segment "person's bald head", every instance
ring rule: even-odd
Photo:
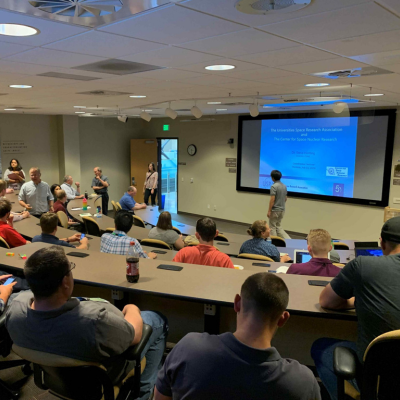
[[[131,195],[133,198],[137,192],[137,191],[136,187],[132,186],[129,186],[128,191],[127,191],[129,195]]]

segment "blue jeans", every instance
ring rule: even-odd
[[[314,342],[311,349],[311,355],[314,361],[319,376],[327,390],[332,400],[338,400],[337,382],[337,378],[334,372],[333,365],[333,355],[336,347],[346,347],[356,351],[356,343],[352,342],[329,338],[321,338]],[[356,380],[348,381],[359,391]]]
[[[146,366],[141,376],[140,389],[140,393],[139,400],[146,400],[150,397],[156,381],[158,372],[161,367],[161,362],[164,352],[166,344],[168,332],[168,324],[167,320],[163,315],[156,312],[148,311],[142,311],[141,315],[144,323],[150,325],[153,330],[148,342],[142,353],[141,358],[146,357]]]

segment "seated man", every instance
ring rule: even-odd
[[[115,232],[102,234],[100,252],[109,253],[122,255],[126,255],[132,242],[135,250],[141,258],[150,258],[154,259],[158,256],[155,253],[151,252],[147,254],[136,239],[128,236],[127,234],[133,226],[133,218],[132,214],[125,210],[121,210],[116,213],[115,220]]]
[[[13,222],[16,222],[23,219],[30,217],[30,213],[28,211],[18,212],[17,213],[12,211],[11,210],[11,215],[13,215]],[[6,197],[4,197],[7,192],[8,195],[7,183],[6,181],[0,179],[0,198]]]
[[[282,279],[273,274],[259,273],[249,276],[242,286],[240,295],[236,294],[234,301],[234,309],[237,315],[237,327],[235,332],[218,335],[210,335],[206,333],[190,333],[179,342],[168,356],[158,376],[155,392],[155,400],[187,399],[194,400],[242,400],[246,399],[257,400],[271,399],[294,400],[316,400],[321,398],[318,384],[311,370],[294,360],[282,358],[275,347],[271,347],[271,341],[277,329],[283,326],[290,316],[286,310],[289,297],[288,289]]]
[[[42,230],[42,234],[34,236],[31,242],[42,242],[61,246],[74,248],[81,249],[88,249],[88,239],[85,237],[81,239],[81,235],[82,234],[78,233],[67,238],[59,239],[56,235],[57,230],[58,226],[58,218],[56,214],[52,213],[44,213],[40,218],[40,225]],[[80,245],[76,247],[70,244],[72,242],[80,242]]]
[[[130,186],[127,191],[122,197],[119,202],[123,210],[132,211],[141,209],[145,209],[147,207],[146,204],[140,204],[135,201],[134,198],[137,192],[137,190],[134,186]]]
[[[69,261],[61,247],[52,246],[37,251],[28,258],[24,268],[24,274],[32,290],[20,294],[14,299],[7,313],[6,327],[14,343],[21,347],[80,360],[100,363],[105,367],[110,378],[114,384],[119,383],[129,371],[133,369],[134,365],[120,356],[126,349],[140,341],[144,322],[152,326],[153,332],[142,354],[146,359],[146,367],[141,377],[140,399],[148,399],[155,382],[165,347],[168,328],[165,318],[158,313],[139,310],[135,305],[129,304],[121,311],[106,301],[81,301],[77,298],[71,297],[74,286],[72,271],[76,265]]]
[[[400,293],[399,289],[400,275],[400,217],[394,217],[387,221],[383,226],[381,233],[381,245],[384,256],[378,257],[360,256],[350,261],[332,281],[322,290],[319,300],[321,306],[330,309],[346,309],[355,307],[358,319],[358,332],[357,343],[329,338],[318,339],[313,345],[311,351],[318,373],[333,400],[337,399],[337,381],[333,369],[333,350],[338,346],[348,347],[356,351],[359,359],[362,363],[364,353],[370,342],[378,336],[389,331],[400,329]],[[356,382],[351,382],[356,386]]]
[[[68,200],[79,199],[83,199],[85,196],[80,194],[80,186],[79,182],[76,182],[75,184],[77,188],[76,190],[72,188],[73,181],[72,176],[68,175],[65,175],[63,181],[63,183],[60,188],[66,192],[66,196]]]
[[[220,233],[216,228],[216,224],[211,218],[203,217],[197,221],[196,228],[196,237],[200,244],[196,246],[191,246],[181,249],[174,257],[173,261],[178,262],[203,265],[227,268],[234,268],[233,264],[229,256],[221,252],[213,246],[214,237]]]
[[[332,261],[328,258],[328,254],[332,249],[330,234],[326,230],[320,229],[315,229],[310,231],[307,239],[308,243],[307,249],[312,257],[308,262],[302,263],[292,264],[287,271],[287,274],[292,274],[316,276],[335,277],[342,269],[332,264]]]
[[[11,210],[12,206],[10,201],[6,199],[0,199],[0,235],[7,243],[11,248],[22,246],[31,243],[23,238],[13,227],[13,215],[11,214]]]
[[[54,212],[56,213],[60,211],[66,214],[66,215],[68,219],[68,224],[71,225],[79,225],[79,223],[75,222],[69,215],[65,207],[65,205],[67,201],[67,196],[65,191],[63,190],[58,190],[56,193],[57,202],[56,200],[53,206]]]

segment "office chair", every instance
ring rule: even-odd
[[[117,208],[118,206],[118,211],[121,210],[122,210],[122,208],[119,202],[116,202]]]
[[[152,239],[142,239],[140,243],[141,243],[142,246],[146,246],[164,249],[170,250],[173,248],[165,242],[160,240]]]
[[[174,227],[171,228],[178,233],[180,236],[182,234],[180,230],[178,228]]]
[[[0,317],[0,355],[3,357],[7,357],[10,353],[12,342],[6,329],[5,326],[7,307],[6,307]],[[30,362],[23,359],[13,360],[0,361],[0,370],[4,370],[18,366],[22,366],[22,370],[25,375],[28,375],[32,373],[30,366]],[[7,384],[0,379],[0,392],[5,396],[4,400],[13,400],[18,398],[19,392],[11,389]]]
[[[135,399],[139,396],[141,372],[144,370],[145,360],[141,362],[140,357],[152,333],[151,326],[144,324],[141,341],[136,345],[131,347],[125,351],[124,355],[126,360],[135,361],[135,367],[125,378],[122,383],[122,387],[115,387],[108,376],[105,369],[101,364],[72,359],[70,358],[20,347],[14,344],[13,347],[14,352],[30,361],[34,364],[34,379],[36,386],[41,389],[48,390],[52,394],[63,399],[78,400],[119,400],[131,398]]]
[[[271,236],[271,243],[277,247],[286,247],[286,243],[285,239],[282,238],[277,236]]]
[[[337,347],[334,352],[333,363],[334,369],[338,382],[338,400],[345,400],[349,394],[353,399],[360,395],[362,400],[372,400],[383,399],[388,400],[400,398],[400,381],[399,377],[400,357],[400,330],[395,330],[381,335],[376,338],[370,343],[363,356],[364,364],[362,365],[359,360],[356,353],[351,349],[344,347]],[[360,389],[360,394],[347,381],[356,378]],[[353,389],[351,394],[349,389]]]
[[[214,239],[214,241],[227,242],[228,242],[228,239],[222,234],[218,234]]]
[[[336,250],[349,250],[349,246],[345,243],[341,242],[333,242],[333,248]]]
[[[105,232],[108,233],[113,233],[115,230],[115,228],[113,228],[109,227],[111,228],[106,228]]]
[[[62,211],[58,211],[57,214],[59,221],[59,222],[63,228],[67,229],[69,228],[68,219],[67,215],[63,212]]]
[[[3,248],[10,249],[10,247],[6,241],[7,240],[3,239],[0,235],[0,247]]]
[[[241,258],[255,260],[267,261],[274,262],[274,261],[272,258],[265,256],[253,254],[246,253],[242,253],[238,255],[238,258]]]
[[[332,264],[338,267],[343,267],[346,265],[342,263],[334,263]]]
[[[82,218],[85,225],[85,227],[86,233],[94,236],[101,237],[101,231],[99,226],[93,217],[83,216]]]
[[[145,224],[142,218],[139,217],[135,215],[133,215],[133,219],[134,225],[140,227],[145,228]]]
[[[114,215],[117,213],[118,209],[118,207],[115,201],[111,200],[112,205],[114,213]]]

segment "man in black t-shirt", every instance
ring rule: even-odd
[[[289,314],[286,310],[288,303],[288,290],[283,280],[276,275],[262,272],[255,274],[246,279],[241,289],[241,295],[237,294],[234,301],[234,309],[237,314],[237,328],[235,332],[218,335],[210,335],[206,333],[189,333],[175,346],[158,375],[155,392],[155,400],[187,399],[194,400],[241,400],[245,399],[258,400],[317,400],[321,398],[318,384],[311,370],[294,360],[281,358],[276,348],[271,347],[271,340],[278,327],[282,327],[289,318]]]
[[[362,361],[364,353],[370,342],[378,336],[389,331],[400,329],[400,217],[396,217],[387,221],[384,225],[381,232],[381,245],[384,256],[380,257],[360,256],[348,263],[334,279],[325,287],[321,293],[319,301],[322,307],[332,309],[356,308],[358,320],[358,334],[357,343],[326,338],[318,339],[313,345],[311,352],[319,375],[333,400],[337,399],[337,381],[333,369],[333,352],[336,346],[350,347],[356,351],[360,361]],[[357,388],[357,383],[353,383]]]

